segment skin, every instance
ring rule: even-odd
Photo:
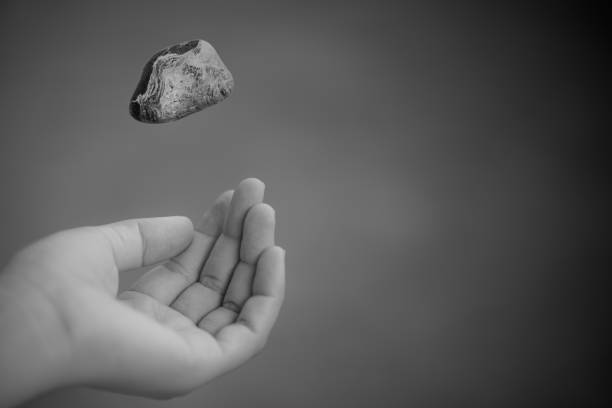
[[[55,388],[77,385],[85,385],[119,392],[159,398],[168,398],[184,394],[241,365],[262,350],[279,312],[284,296],[285,251],[274,244],[275,213],[271,206],[263,203],[264,184],[256,179],[246,179],[235,190],[223,193],[195,226],[186,217],[172,217],[129,220],[102,226],[77,228],[56,233],[25,248],[12,259],[0,275],[0,406],[11,406]],[[119,274],[123,271],[156,264],[127,291],[118,294]]]

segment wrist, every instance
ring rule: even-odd
[[[14,405],[50,390],[71,384],[71,361],[70,340],[61,317],[52,303],[36,285],[28,282],[24,274],[14,274],[9,270],[5,270],[0,273],[0,342],[0,378],[4,379],[0,383],[0,405]]]

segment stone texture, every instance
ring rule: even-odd
[[[231,93],[234,83],[232,75],[224,64],[215,50],[210,44],[202,40],[193,40],[166,48],[158,52],[148,61],[143,69],[142,75],[130,102],[130,114],[139,121],[149,123],[162,123],[179,119],[222,101]]]

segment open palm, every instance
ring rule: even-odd
[[[99,227],[88,227],[65,231],[40,241],[22,254],[33,270],[35,263],[46,270],[36,275],[48,280],[44,289],[68,332],[73,364],[70,369],[87,384],[117,391],[159,397],[167,397],[182,394],[242,364],[261,350],[275,321],[284,296],[284,250],[274,245],[275,214],[271,206],[263,204],[264,184],[255,179],[246,179],[235,190],[223,193],[195,227],[185,217],[176,217],[130,220]],[[119,272],[154,264],[130,289],[117,295]]]

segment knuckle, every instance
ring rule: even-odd
[[[164,266],[171,272],[175,273],[185,278],[186,281],[189,282],[191,281],[191,274],[190,274],[188,269],[179,261],[175,258],[171,258],[166,262]]]
[[[240,313],[241,309],[242,308],[240,304],[234,301],[230,300],[226,300],[225,302],[224,300],[223,307],[225,308],[236,313],[236,314]]]
[[[225,287],[220,279],[216,277],[208,275],[202,277],[200,283],[204,286],[216,292],[220,293],[224,293],[225,289]]]

